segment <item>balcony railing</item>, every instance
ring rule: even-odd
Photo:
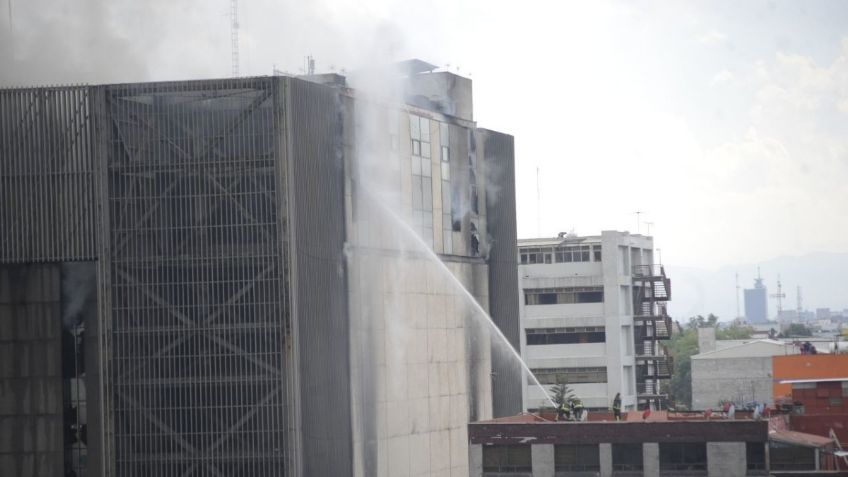
[[[645,265],[636,265],[632,267],[632,273],[634,278],[652,278],[665,277],[664,266],[660,264],[647,264]]]

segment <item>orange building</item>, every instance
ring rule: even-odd
[[[807,354],[805,355],[796,355],[774,356],[772,364],[773,390],[773,397],[776,401],[779,397],[789,397],[792,393],[792,384],[781,384],[780,382],[786,380],[841,378],[848,377],[848,354]]]

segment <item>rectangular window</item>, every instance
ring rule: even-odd
[[[591,255],[592,247],[587,245],[581,245],[579,246],[559,246],[555,248],[555,259],[557,263],[584,262],[589,262],[591,259]]]
[[[595,245],[591,248],[593,249],[594,261],[596,262],[600,262],[602,261],[602,257],[601,246],[599,245]]]
[[[766,470],[765,453],[765,443],[761,442],[746,442],[746,464],[748,470]]]
[[[433,230],[432,163],[430,159],[430,119],[414,115],[409,115],[410,127],[410,136],[412,143],[411,172],[412,180],[412,208],[413,224],[417,230],[428,244],[432,246],[434,241]]]
[[[612,444],[612,467],[613,471],[626,472],[641,472],[643,469],[643,453],[642,444]]]
[[[574,344],[591,343],[605,343],[605,327],[568,327],[566,328],[548,328],[526,329],[526,345]]]
[[[571,368],[543,368],[531,370],[541,384],[545,385],[562,384],[596,383],[607,383],[607,367],[573,367]],[[528,384],[534,384],[532,380],[528,379]]]
[[[700,443],[659,443],[660,465],[660,471],[671,473],[686,471],[703,471],[705,475],[707,468],[707,461],[706,444],[702,442]]]
[[[596,286],[594,287],[569,287],[542,289],[524,289],[525,305],[541,305],[564,304],[587,303],[602,303],[604,299],[603,286]],[[535,263],[537,259],[544,259],[534,254],[528,254],[526,262],[522,256],[522,263]]]
[[[553,249],[551,248],[528,248],[520,250],[520,259],[522,264],[533,263],[541,264],[544,263],[551,264],[554,258]]]
[[[599,447],[596,443],[587,445],[555,445],[554,449],[555,453],[554,458],[556,472],[596,472],[600,470]]]
[[[516,472],[532,472],[532,462],[530,445],[486,445],[482,447],[483,459],[483,472],[503,473]]]
[[[452,231],[452,218],[454,209],[451,199],[450,150],[449,146],[450,142],[450,129],[447,123],[439,123],[439,138],[441,151],[440,164],[441,173],[442,209],[442,225],[443,245],[444,253],[449,254],[453,254]]]

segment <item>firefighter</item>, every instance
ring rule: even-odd
[[[620,393],[617,393],[614,398],[612,408],[615,420],[620,422],[621,418],[621,398]]]

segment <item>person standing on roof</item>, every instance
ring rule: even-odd
[[[615,420],[620,422],[621,418],[621,398],[620,393],[617,393],[614,398],[612,408]]]
[[[583,420],[584,408],[582,401],[578,397],[572,400],[572,405],[574,413],[574,419],[579,422]]]

